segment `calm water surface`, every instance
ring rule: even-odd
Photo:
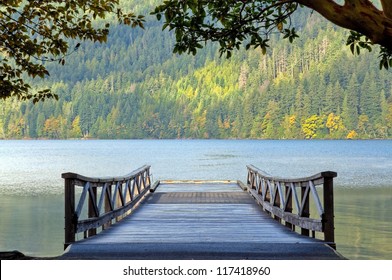
[[[392,259],[392,141],[387,140],[357,141],[279,141],[257,140],[114,140],[82,141],[0,141],[0,251],[11,250],[19,250],[26,254],[41,256],[54,256],[62,253],[63,241],[63,183],[61,172],[74,172],[89,176],[107,176],[124,175],[145,164],[150,164],[154,180],[163,179],[229,179],[246,181],[246,164],[252,164],[273,175],[285,177],[302,177],[329,170],[338,172],[338,176],[335,180],[335,193],[336,239],[338,251],[349,259]]]

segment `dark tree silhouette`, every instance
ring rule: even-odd
[[[48,88],[35,93],[31,89],[25,78],[26,76],[43,78],[49,75],[44,62],[56,61],[63,65],[67,56],[79,48],[80,44],[70,45],[68,39],[75,39],[79,41],[89,40],[97,42],[106,42],[109,30],[110,24],[93,24],[96,20],[103,19],[111,14],[115,15],[121,24],[143,27],[143,16],[138,16],[132,13],[124,13],[118,6],[119,0],[85,0],[73,1],[53,0],[49,1],[27,0],[5,0],[0,2],[0,97],[4,99],[13,96],[23,100],[32,98],[34,102],[50,97],[58,97]]]

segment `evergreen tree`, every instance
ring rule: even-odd
[[[218,46],[210,44],[195,56],[180,56],[170,53],[176,34],[161,31],[161,26],[155,22],[146,22],[146,33],[134,29],[130,35],[126,28],[116,26],[108,39],[109,45],[85,43],[72,55],[64,66],[49,64],[48,68],[52,75],[40,83],[34,82],[37,87],[53,87],[59,94],[59,101],[49,100],[35,104],[13,100],[3,101],[0,113],[0,138],[79,138],[83,137],[106,138],[268,138],[344,138],[349,137],[372,138],[392,138],[392,123],[391,72],[376,72],[369,68],[369,64],[377,63],[377,55],[371,54],[355,58],[347,55],[347,51],[338,47],[344,39],[344,34],[326,25],[322,30],[311,24],[315,17],[303,12],[303,38],[295,45],[279,42],[276,48],[264,54],[259,50],[235,52],[230,60],[220,59]],[[276,42],[279,36],[272,36],[271,41]]]
[[[359,104],[359,87],[356,75],[355,76],[355,72],[351,77],[351,78],[347,87],[342,107],[342,115],[344,124],[347,129],[352,130],[357,130],[359,112],[358,114]]]

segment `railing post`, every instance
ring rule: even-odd
[[[65,215],[65,236],[64,249],[66,249],[71,243],[75,242],[75,234],[76,234],[74,221],[75,205],[75,187],[73,179],[65,178],[65,204],[64,202],[65,207],[64,211]]]
[[[286,205],[285,209],[282,210],[285,212],[292,213],[293,208],[292,207],[292,194],[290,186],[289,186],[285,183],[284,185],[285,189],[285,193],[284,191],[285,197]],[[293,224],[289,222],[285,221],[285,226],[293,230]]]
[[[104,205],[105,213],[107,213],[113,210],[111,207],[112,195],[112,184],[108,184],[105,196],[105,200]],[[106,229],[110,227],[112,223],[112,221],[110,221],[103,225],[103,229]]]
[[[123,191],[122,184],[121,182],[117,182],[116,187],[117,191],[115,195],[115,202],[114,206],[116,209],[120,208],[125,205],[125,203],[122,198],[122,193]],[[118,216],[117,216],[115,220],[118,222],[122,219],[122,215]]]
[[[151,186],[150,171],[150,166],[144,166],[123,177],[113,178],[90,178],[74,173],[63,173],[61,177],[65,180],[64,201],[65,212],[64,217],[65,222],[64,233],[64,247],[65,249],[71,244],[75,242],[77,234],[83,232],[85,239],[97,234],[100,227],[104,230],[110,226],[114,221],[118,221],[130,213],[131,210],[145,197],[144,195]],[[77,201],[75,195],[76,187],[82,187],[83,191],[81,196]],[[79,217],[84,211],[87,203],[87,219],[79,219]],[[104,211],[102,208],[102,203],[104,206]],[[132,188],[130,183],[132,181]],[[136,193],[133,193],[134,189]]]
[[[301,218],[302,217],[310,218],[310,208],[309,199],[309,195],[306,194],[306,187],[301,186],[301,184],[300,183],[301,193],[301,203],[303,206]],[[307,236],[309,236],[310,232],[309,229],[301,228],[301,234]]]
[[[148,167],[146,171],[147,175],[146,174],[147,178],[147,185],[150,189],[151,185],[151,180],[150,167]]]
[[[88,201],[88,218],[96,217],[95,210],[97,198],[97,188],[91,186],[91,190]],[[88,230],[88,237],[95,235],[96,235],[97,231],[96,228],[94,228]]]
[[[316,232],[323,232],[325,243],[336,249],[334,233],[334,212],[333,189],[333,178],[337,177],[337,173],[332,171],[327,171],[304,178],[290,179],[276,178],[268,175],[264,175],[262,171],[252,166],[248,166],[248,171],[247,182],[249,190],[252,196],[262,205],[263,209],[276,219],[281,218],[285,221],[285,225],[295,231],[296,226],[298,226],[302,235],[309,236],[311,231],[313,239],[316,237]],[[261,194],[253,191],[254,187],[254,176],[259,176],[260,180],[266,181],[266,185]],[[310,214],[311,198],[317,208],[318,213],[321,215],[321,219],[311,217]],[[323,183],[323,206],[320,200],[319,196],[315,187]],[[292,213],[294,202],[298,213]],[[296,191],[300,188],[300,194]]]
[[[251,185],[251,170],[248,166],[247,170],[248,168],[247,180],[247,184],[248,186]],[[252,186],[251,187],[252,189]]]
[[[277,208],[281,209],[281,202],[280,204],[281,199],[280,195],[281,195],[279,191],[280,186],[280,182],[278,181],[274,181],[273,183],[274,201],[272,201],[272,205],[277,207]],[[274,215],[274,219],[281,223],[281,217]]]
[[[332,247],[336,249],[336,247],[334,235],[334,209],[333,186],[333,176],[327,176],[329,177],[324,177],[323,193],[324,207],[324,215],[323,219],[324,233],[324,238],[326,242],[329,242]]]

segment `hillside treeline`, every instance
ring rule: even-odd
[[[36,104],[14,100],[1,101],[0,120],[0,138],[9,139],[22,138],[239,138],[307,139],[316,138],[338,139],[351,138],[390,138],[392,134],[392,73],[378,68],[377,51],[354,56],[345,45],[346,31],[336,28],[319,17],[306,11],[298,13],[295,23],[301,30],[299,39],[292,44],[280,39],[279,33],[271,38],[271,48],[265,56],[258,50],[239,50],[229,59],[219,57],[218,48],[210,43],[195,56],[187,55],[178,56],[171,53],[174,40],[173,34],[162,30],[161,24],[153,19],[147,23],[145,30],[118,26],[113,28],[107,44],[83,43],[78,52],[68,56],[64,67],[54,64],[47,65],[51,76],[43,81],[32,81],[37,88],[50,86],[60,97],[58,101],[50,100]]]

